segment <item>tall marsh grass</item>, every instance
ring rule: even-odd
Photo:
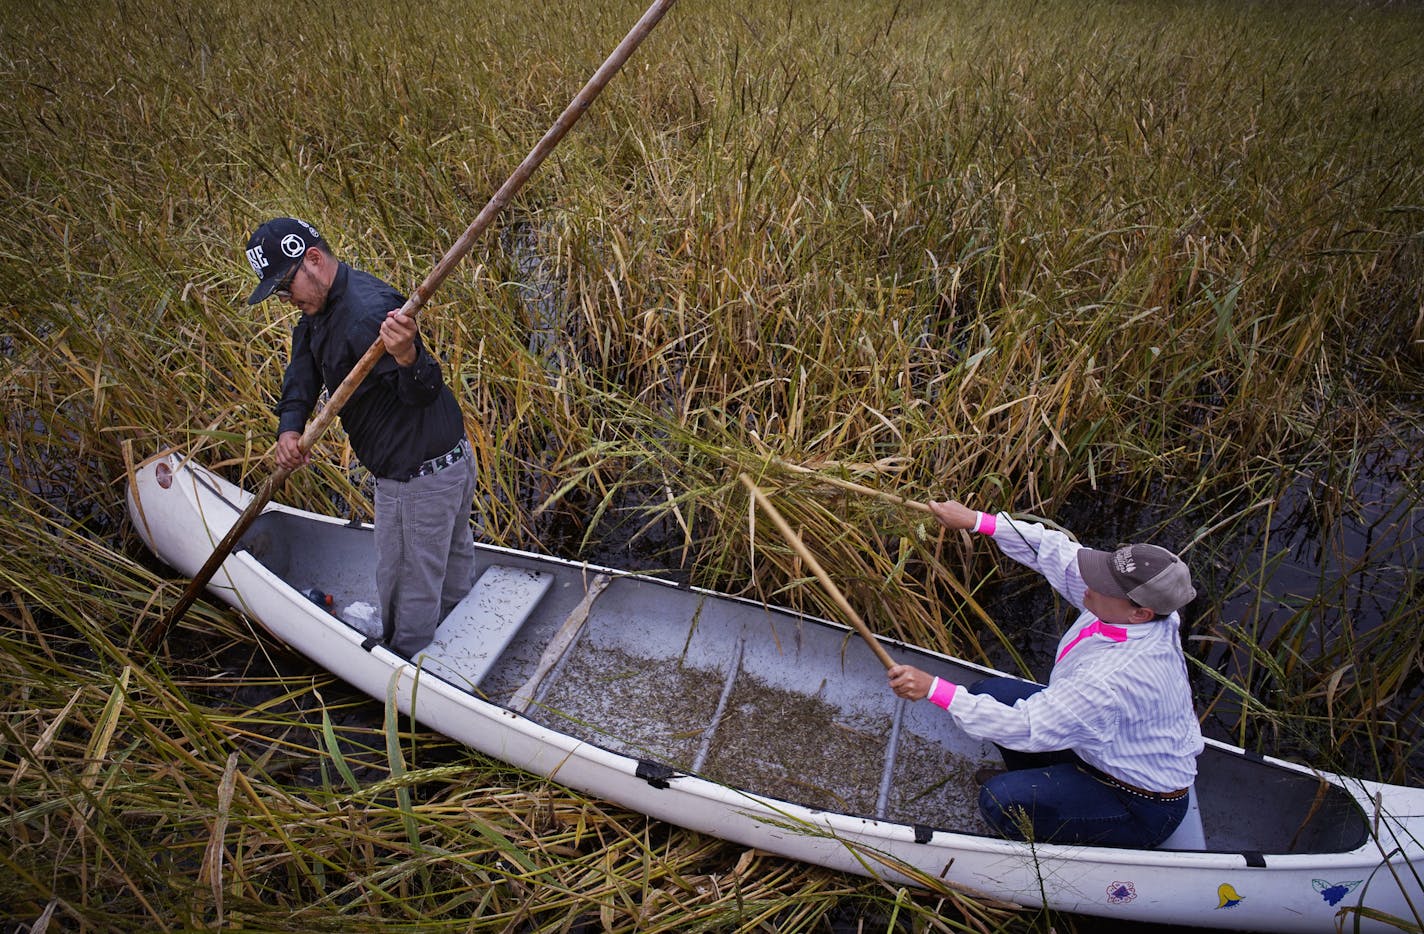
[[[1424,383],[1424,15],[1411,3],[1078,2],[731,3],[682,0],[424,312],[423,329],[457,386],[481,463],[480,535],[503,544],[639,565],[833,616],[836,608],[767,525],[752,523],[738,472],[755,475],[873,627],[898,637],[1035,673],[1030,635],[1008,622],[1020,579],[906,511],[780,465],[791,464],[916,500],[945,497],[1054,517],[1074,504],[1129,500],[1151,516],[1122,532],[1186,548],[1208,591],[1192,610],[1200,708],[1223,736],[1396,782],[1421,782],[1420,526]],[[175,443],[248,485],[264,479],[291,313],[241,304],[251,284],[240,247],[255,224],[279,212],[310,218],[345,258],[409,289],[426,273],[640,13],[638,4],[320,3],[296,8],[117,0],[0,11],[0,279],[6,472],[0,475],[0,670],[13,687],[3,708],[0,905],[33,929],[446,927],[524,930],[824,930],[856,920],[917,930],[1030,930],[1073,921],[1002,915],[945,893],[906,892],[770,858],[622,813],[420,734],[259,637],[240,615],[200,602],[161,654],[143,653],[139,639],[183,585],[142,550],[121,515],[125,464]],[[1362,514],[1361,494],[1387,462],[1400,545],[1369,550],[1305,595],[1260,592],[1277,550],[1269,520],[1305,483],[1323,541]],[[281,497],[305,507],[369,517],[366,478],[337,432]],[[1395,594],[1364,628],[1349,584],[1362,570],[1383,571]],[[1074,531],[1102,543],[1091,505]],[[1244,591],[1259,603],[1232,617],[1222,608]],[[990,618],[968,609],[963,581]]]

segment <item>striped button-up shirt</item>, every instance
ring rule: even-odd
[[[1076,557],[1081,547],[1064,534],[1035,523],[1016,522],[1005,513],[997,516],[992,538],[1006,556],[1039,572],[1069,602],[1083,611],[1057,644],[1056,660],[1045,689],[1011,706],[964,690],[954,690],[947,709],[969,734],[1023,752],[1071,749],[1087,763],[1112,776],[1145,789],[1165,792],[1188,787],[1195,779],[1196,759],[1204,746],[1191,695],[1175,612],[1164,620],[1125,625],[1105,624],[1084,608],[1085,585],[1079,573]]]

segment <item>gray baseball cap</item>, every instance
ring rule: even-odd
[[[1132,544],[1107,552],[1084,548],[1078,552],[1077,561],[1082,578],[1092,590],[1107,596],[1127,599],[1160,615],[1164,615],[1180,609],[1196,596],[1187,565],[1175,554],[1159,546],[1147,544]]]

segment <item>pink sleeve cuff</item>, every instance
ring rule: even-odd
[[[975,532],[987,535],[992,536],[996,530],[996,518],[993,514],[980,512],[974,530]]]
[[[935,705],[947,710],[951,703],[957,688],[955,683],[946,681],[936,677],[932,682],[927,699]]]

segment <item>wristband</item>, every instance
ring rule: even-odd
[[[996,517],[991,513],[978,512],[975,526],[973,530],[977,533],[992,536],[996,530]]]
[[[935,677],[932,681],[927,698],[933,704],[947,710],[951,703],[957,688],[955,683]]]

